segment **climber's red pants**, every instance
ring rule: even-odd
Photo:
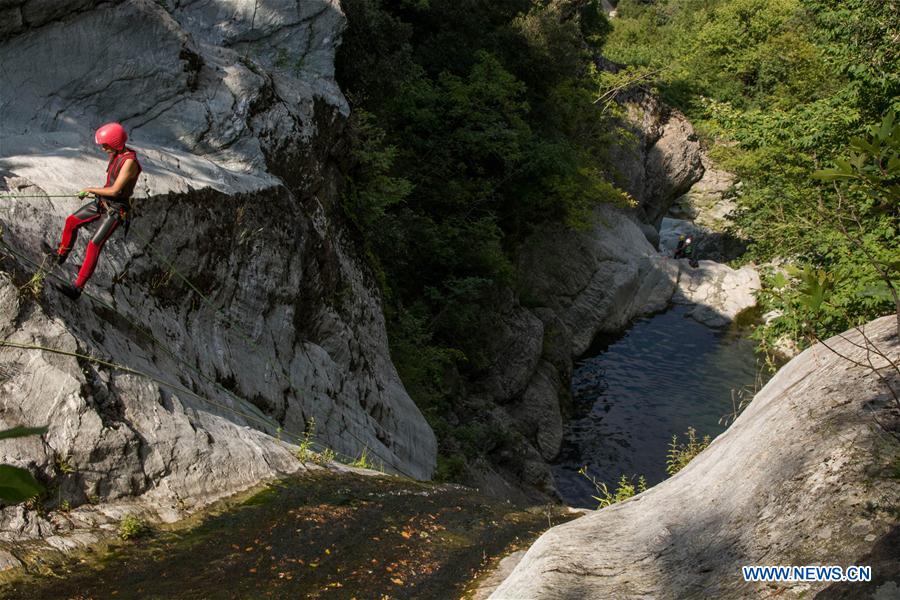
[[[118,227],[122,217],[122,208],[112,204],[95,200],[85,205],[67,217],[63,231],[61,241],[57,251],[60,262],[64,261],[71,251],[77,238],[78,229],[90,223],[102,219],[101,224],[88,243],[84,260],[80,268],[75,284],[77,288],[82,289],[95,270],[102,247]]]

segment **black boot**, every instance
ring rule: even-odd
[[[52,261],[56,264],[60,265],[64,263],[69,253],[63,254],[59,254],[58,249],[50,245],[44,241],[42,241],[42,249],[45,255]]]
[[[67,283],[57,283],[53,286],[64,295],[75,302],[79,299],[82,292],[79,288],[71,284]]]

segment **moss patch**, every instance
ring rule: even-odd
[[[467,585],[487,565],[510,548],[529,543],[550,525],[573,518],[560,507],[517,507],[478,495],[474,490],[459,486],[426,484],[397,478],[317,473],[281,481],[190,526],[160,531],[151,538],[104,544],[103,549],[70,557],[38,573],[22,573],[19,579],[0,587],[3,598],[317,598],[321,597],[398,598],[459,597]]]

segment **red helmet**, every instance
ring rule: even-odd
[[[97,129],[95,135],[95,143],[100,144],[105,144],[118,151],[124,150],[127,139],[127,134],[121,124],[113,122],[104,125]]]

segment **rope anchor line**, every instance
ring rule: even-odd
[[[84,360],[126,373],[142,377],[178,392],[184,393],[218,408],[231,412],[249,421],[265,425],[271,425],[264,420],[196,393],[184,387],[173,384],[143,371],[124,365],[107,360],[76,352],[35,344],[24,344],[12,341],[8,339],[0,340],[0,347],[8,347],[26,350],[37,350],[76,358]],[[278,427],[278,434],[283,433],[302,442],[307,438],[307,434],[296,434]],[[344,455],[332,450],[337,455],[351,460],[355,460],[348,455]],[[312,443],[320,445],[324,450],[328,448],[314,439]],[[310,439],[313,434],[309,434]]]

